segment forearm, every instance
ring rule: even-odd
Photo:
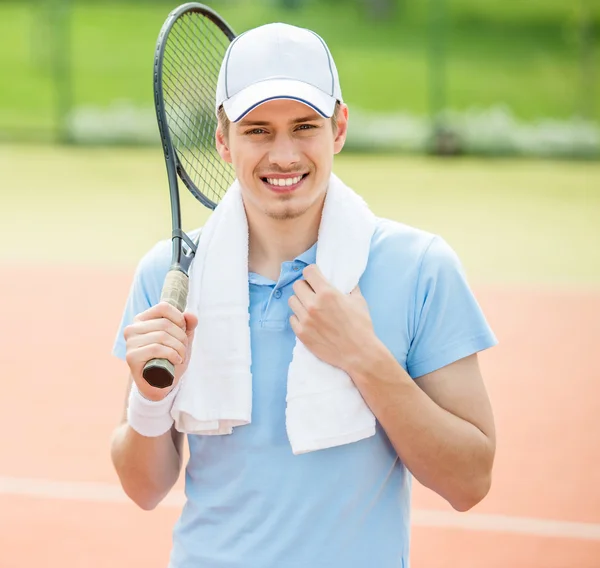
[[[366,402],[377,418],[404,464],[421,483],[441,495],[457,510],[469,509],[486,495],[489,489],[494,452],[494,444],[479,428],[442,408],[423,391],[397,362],[383,344],[377,341],[372,354],[350,374]]]
[[[167,494],[177,481],[181,470],[182,458],[181,454],[183,435],[173,429],[160,436],[152,437],[145,437],[134,430],[128,423],[124,421],[114,432],[111,445],[111,455],[113,464],[126,494],[140,507],[147,510],[153,509]]]

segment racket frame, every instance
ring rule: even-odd
[[[170,269],[166,276],[160,300],[172,304],[181,312],[185,310],[188,288],[188,272],[197,249],[198,241],[194,242],[182,231],[182,225],[178,178],[182,181],[193,196],[209,209],[214,210],[218,204],[206,196],[196,187],[182,165],[173,144],[169,131],[162,87],[164,53],[170,32],[178,19],[188,13],[199,13],[213,22],[224,34],[231,43],[236,36],[230,26],[212,9],[200,3],[189,2],[179,6],[171,11],[162,26],[158,37],[154,55],[153,78],[154,101],[160,137],[166,164],[171,208],[172,239],[172,252]],[[144,379],[152,386],[159,388],[166,388],[172,385],[174,377],[174,365],[166,359],[152,359],[145,364],[143,372]]]

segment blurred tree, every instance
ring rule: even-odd
[[[72,45],[72,18],[73,0],[47,0],[48,14],[53,35],[50,47],[55,87],[55,106],[57,130],[57,140],[63,143],[71,142],[68,124],[68,118],[72,109],[73,97],[71,43]]]
[[[300,7],[301,5],[305,3],[305,0],[279,0],[279,3],[283,8],[288,9],[296,9]]]
[[[591,0],[580,0],[578,16],[579,29],[581,89],[580,114],[584,117],[590,119],[595,118],[595,113],[596,97],[595,88],[596,82],[595,77],[597,70],[595,58],[595,48],[594,43],[595,33],[591,10]]]
[[[398,2],[395,0],[360,0],[362,3],[366,13],[371,19],[378,20],[385,20],[395,16]]]

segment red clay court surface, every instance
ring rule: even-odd
[[[173,525],[181,502],[182,478],[166,504],[151,512],[142,512],[124,497],[109,459],[109,439],[123,409],[126,365],[109,355],[132,272],[41,267],[35,269],[5,266],[4,273],[18,276],[3,279],[0,297],[2,328],[0,360],[4,385],[0,404],[0,568],[94,568],[123,567],[166,568]],[[415,483],[411,568],[600,568],[600,414],[600,293],[563,290],[475,287],[477,295],[501,343],[480,357],[493,405],[499,437],[493,487],[485,501],[468,513],[457,514],[437,496]]]

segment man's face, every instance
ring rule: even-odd
[[[264,103],[249,113],[240,122],[230,124],[227,136],[219,128],[217,132],[217,147],[222,158],[231,163],[242,188],[246,209],[280,220],[297,218],[314,207],[320,206],[323,202],[332,167],[333,156],[341,150],[345,141],[347,120],[347,109],[344,104],[339,112],[337,133],[333,131],[331,119],[325,119],[308,106],[296,101],[282,99]]]

